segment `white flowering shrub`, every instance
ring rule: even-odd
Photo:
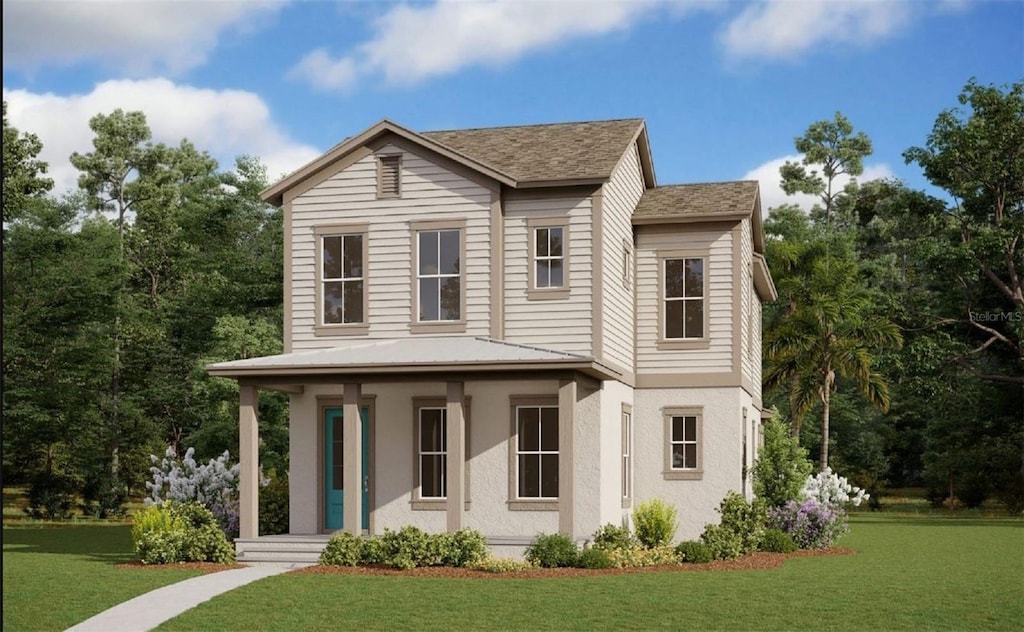
[[[849,504],[858,506],[870,497],[864,490],[849,483],[847,479],[833,472],[830,467],[822,472],[808,477],[801,491],[801,499],[806,500],[814,499],[821,504],[839,508]]]
[[[239,527],[239,464],[228,466],[229,455],[228,451],[204,465],[198,464],[193,457],[195,448],[188,448],[184,456],[180,458],[170,446],[161,460],[152,454],[150,458],[153,465],[150,469],[153,479],[145,484],[151,495],[144,500],[146,505],[159,505],[168,500],[184,503],[197,502],[208,508],[213,514],[228,538],[237,538]]]

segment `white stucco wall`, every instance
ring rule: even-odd
[[[599,526],[610,523],[621,526],[624,517],[628,518],[632,509],[623,509],[621,492],[622,424],[622,404],[632,406],[634,402],[633,389],[627,385],[614,381],[605,381],[602,386],[601,395],[601,441],[600,510],[596,524],[580,526],[590,530],[585,534],[588,539]]]
[[[675,540],[698,538],[706,523],[717,523],[719,519],[716,508],[729,490],[742,491],[742,405],[740,388],[689,388],[685,389],[639,389],[634,392],[635,493],[634,507],[640,502],[657,497],[673,504],[678,508],[679,525]],[[702,446],[703,472],[701,480],[664,480],[666,438],[662,410],[666,407],[699,407],[703,407]]]

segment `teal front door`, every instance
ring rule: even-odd
[[[335,530],[344,528],[344,429],[343,408],[325,408],[324,432],[325,462],[325,530]],[[362,436],[361,457],[362,465],[361,480],[362,529],[369,529],[369,446],[368,411],[367,407],[361,407]]]

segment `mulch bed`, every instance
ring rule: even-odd
[[[665,566],[616,569],[539,568],[509,573],[496,573],[462,568],[428,567],[401,570],[379,566],[351,567],[318,565],[292,571],[288,574],[365,575],[478,579],[522,579],[588,577],[658,572],[680,572],[727,571],[778,568],[788,559],[802,557],[813,557],[854,554],[853,549],[838,547],[824,550],[802,550],[787,554],[760,552],[734,560],[712,562],[705,564],[688,564]]]
[[[167,564],[144,564],[140,561],[136,560],[129,562],[116,564],[115,568],[128,569],[182,569],[195,570],[207,574],[227,570],[246,568],[246,566],[241,564],[219,564],[207,562],[186,562]]]

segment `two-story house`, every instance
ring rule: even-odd
[[[210,374],[237,379],[240,386],[241,542],[258,536],[256,389],[290,392],[290,533],[316,535],[341,529],[376,534],[410,524],[432,532],[469,527],[483,532],[494,546],[522,547],[540,532],[564,532],[582,541],[605,523],[622,524],[636,502],[659,497],[679,507],[679,538],[697,537],[729,489],[751,494],[747,471],[756,456],[761,419],[761,304],[776,297],[765,259],[758,185],[749,181],[657,186],[644,120],[621,120],[416,133],[384,119],[263,191],[263,200],[284,207],[284,354],[210,365]]]

